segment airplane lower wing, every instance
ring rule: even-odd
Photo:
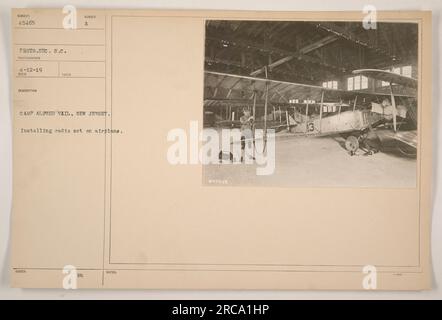
[[[395,133],[394,137],[395,139],[404,143],[414,148],[417,148],[417,131],[415,130],[411,130],[413,131],[400,131]]]
[[[403,143],[413,148],[417,149],[417,144],[418,138],[417,131],[415,130],[405,131],[401,131],[395,132],[391,130],[383,130],[378,132],[378,134],[381,138],[382,140],[389,139],[398,141]]]

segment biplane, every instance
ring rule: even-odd
[[[204,90],[204,111],[211,114],[211,121],[206,121],[210,126],[227,127],[240,127],[239,118],[244,107],[250,110],[254,119],[253,127],[264,129],[264,139],[269,128],[287,135],[323,136],[341,134],[345,139],[345,148],[352,154],[366,145],[364,141],[368,132],[380,126],[387,128],[386,124],[393,122],[393,129],[389,132],[395,132],[396,140],[399,140],[400,134],[396,134],[397,125],[397,117],[406,117],[406,112],[397,113],[396,99],[409,100],[413,95],[406,94],[370,93],[362,91],[350,91],[333,89],[312,85],[281,81],[262,78],[209,71],[205,71]],[[402,77],[398,80],[386,76],[384,80],[413,88],[414,84],[413,79]],[[375,77],[373,70],[358,70],[354,72],[366,76]],[[391,97],[392,103],[384,103]],[[373,111],[373,106],[378,106],[378,109]]]
[[[390,91],[391,103],[391,108],[383,108],[379,110],[379,105],[373,104],[372,110],[382,114],[388,118],[391,109],[392,128],[377,128],[376,133],[379,138],[386,144],[392,141],[397,142],[396,148],[403,154],[407,156],[416,156],[417,150],[417,95],[410,96],[410,99],[403,100],[404,105],[397,105],[396,101],[398,96],[394,93],[394,85],[397,85],[415,90],[417,89],[418,83],[416,79],[384,70],[370,69],[353,70],[353,74],[360,75],[382,81],[388,85]],[[397,123],[397,117],[407,120]]]

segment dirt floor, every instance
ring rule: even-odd
[[[276,161],[275,170],[272,175],[262,176],[256,175],[257,164],[232,164],[228,165],[220,164],[203,166],[203,179],[205,184],[212,185],[244,185],[286,187],[373,187],[396,188],[411,188],[416,186],[416,159],[403,156],[393,148],[387,148],[382,152],[366,156],[360,149],[354,157],[349,155],[344,146],[344,140],[341,136],[323,137],[299,137],[276,137],[275,149]]]

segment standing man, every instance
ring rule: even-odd
[[[251,153],[246,155],[252,158],[250,159],[254,159],[253,150],[253,133],[252,128],[254,120],[254,118],[251,114],[249,109],[244,108],[243,111],[243,116],[240,117],[241,129],[241,161],[242,163],[245,159],[245,154],[246,144],[247,142],[247,149],[251,151]]]

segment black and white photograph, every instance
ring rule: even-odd
[[[412,188],[416,187],[418,150],[419,32],[417,23],[398,21],[367,24],[362,21],[265,21],[243,20],[207,20],[205,28],[204,93],[203,110],[204,130],[215,135],[206,140],[219,139],[219,148],[212,152],[212,160],[203,165],[203,185],[291,187],[352,187],[375,188]]]
[[[139,299],[160,301],[144,307],[149,316],[158,310],[161,318],[281,318],[300,309],[289,301],[317,300],[434,300],[442,298],[442,228],[440,192],[441,170],[440,58],[442,23],[442,1],[431,0],[391,2],[345,0],[325,3],[321,0],[261,2],[246,0],[204,2],[182,0],[159,4],[152,0],[71,0],[68,4],[58,1],[2,0],[1,5],[4,47],[0,48],[1,151],[0,266],[0,300],[116,300]]]

